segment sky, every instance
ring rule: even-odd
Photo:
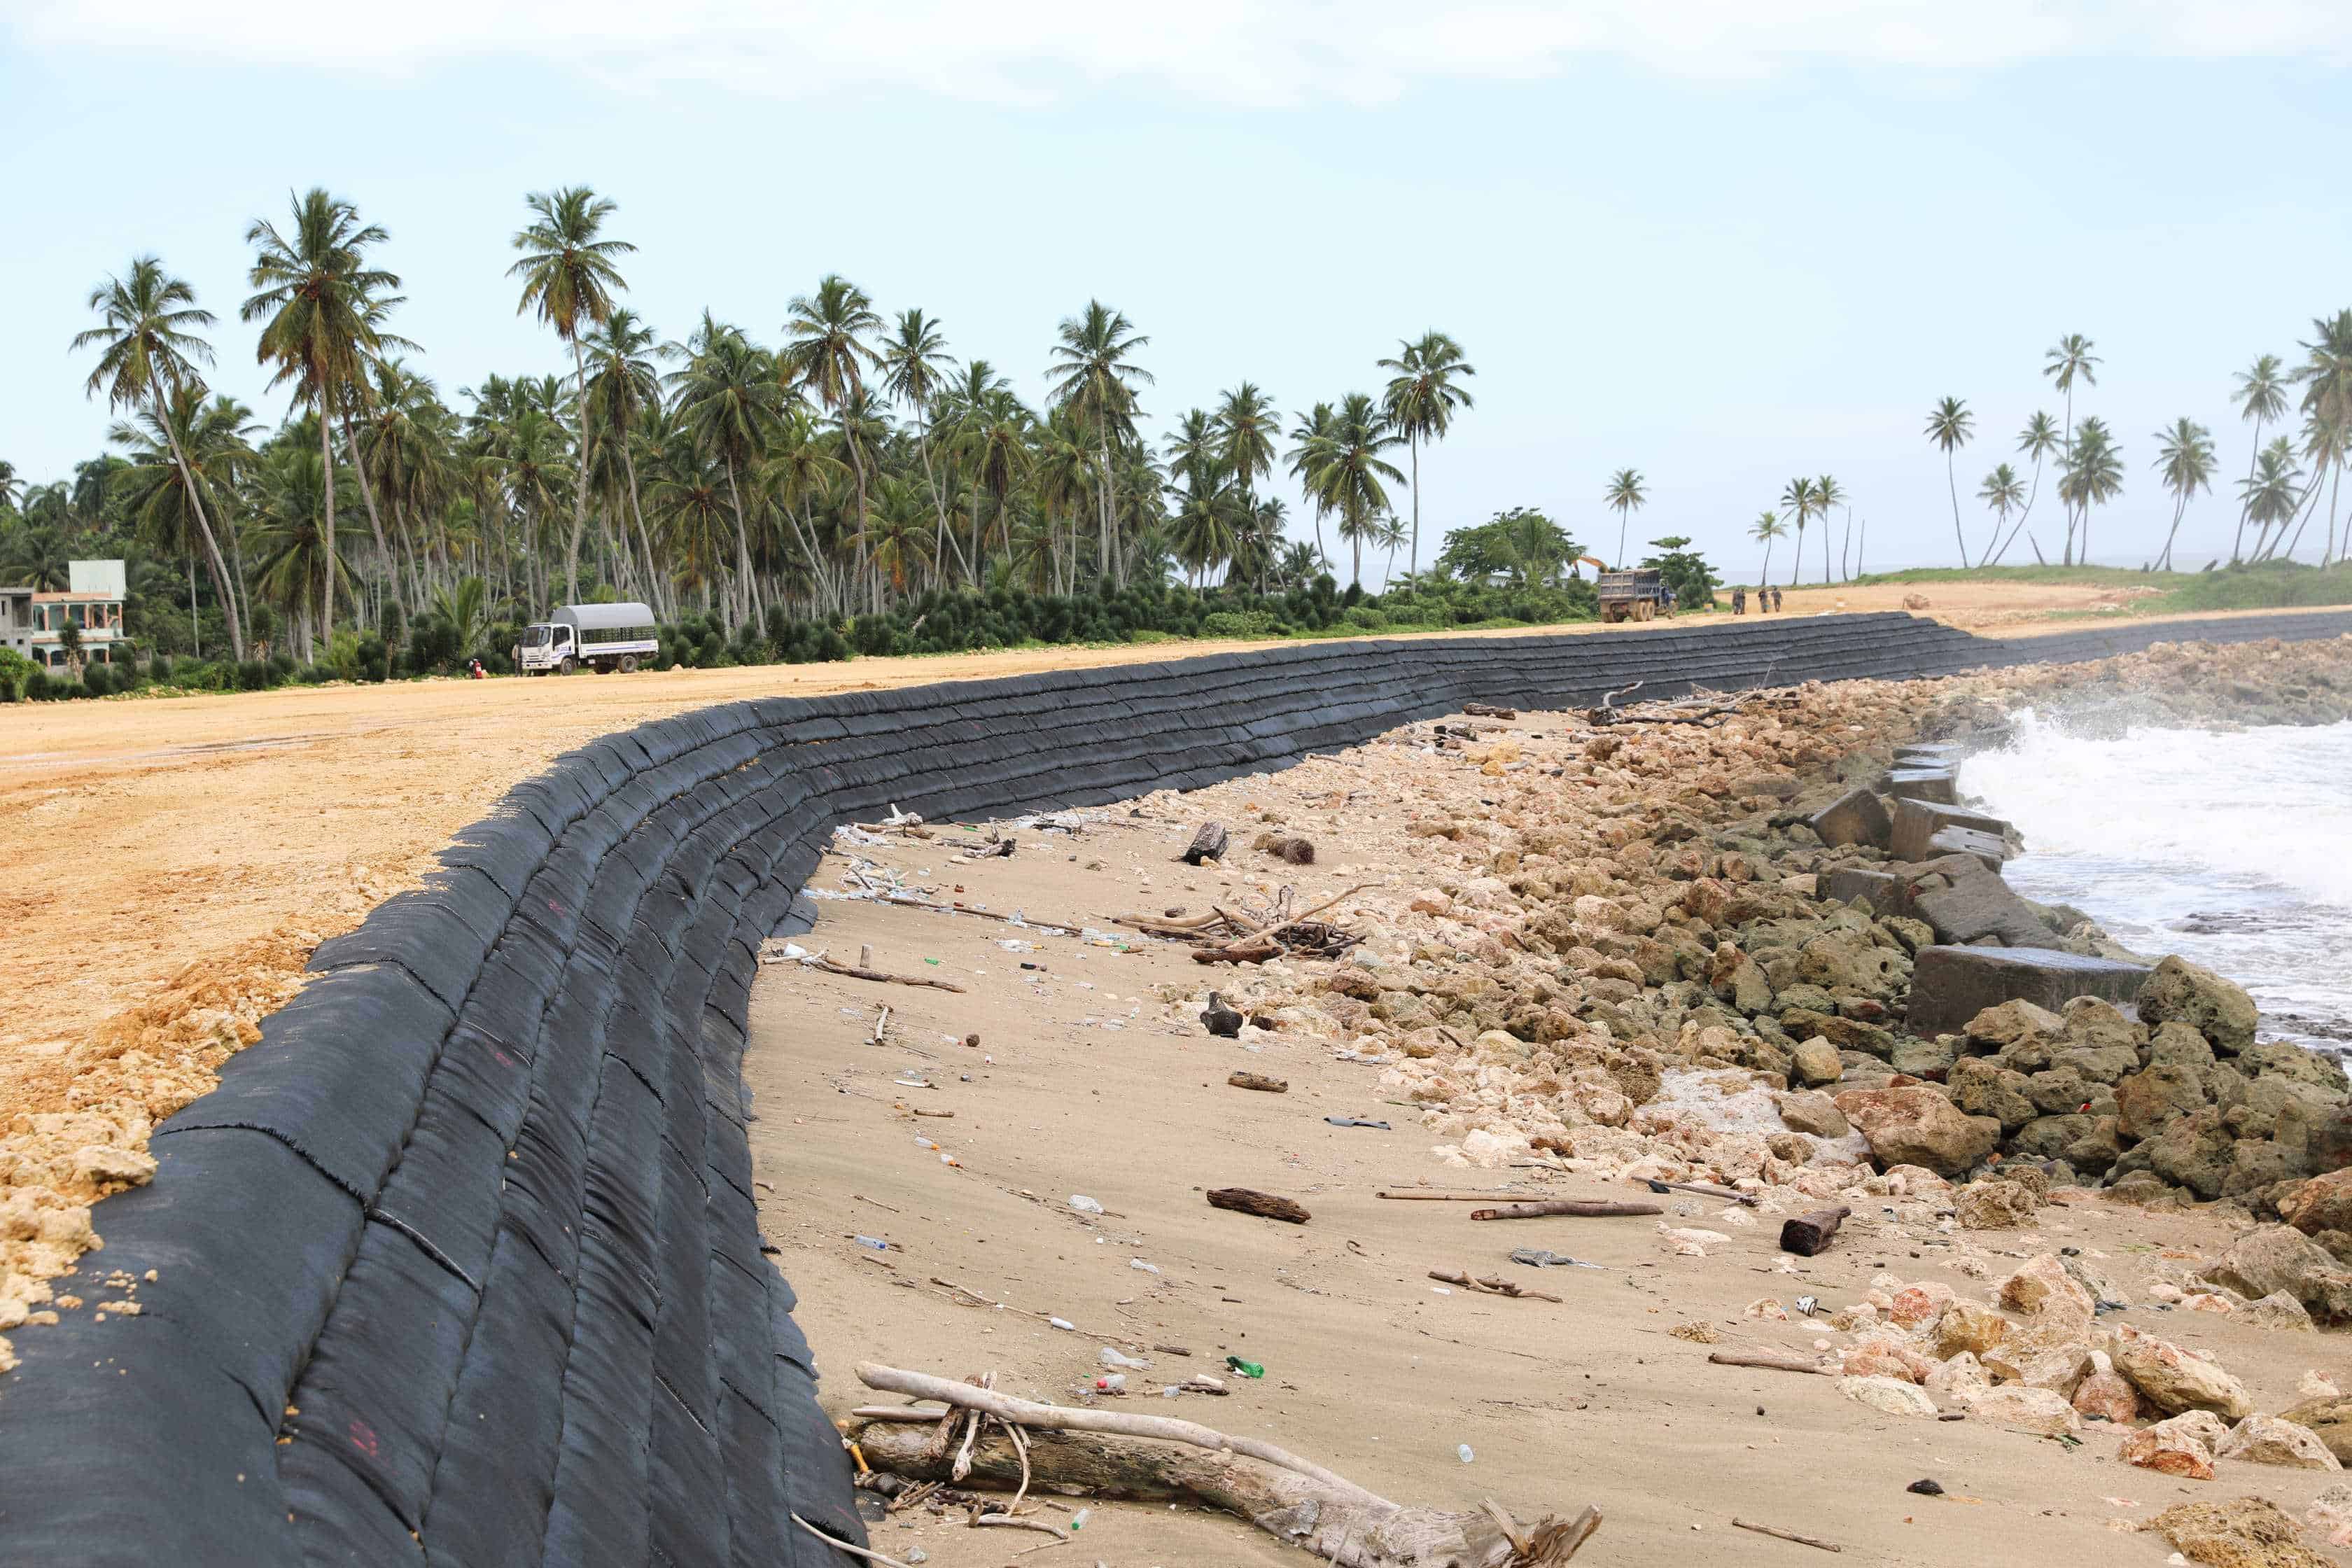
[[[280,417],[243,323],[248,226],[322,184],[383,226],[406,298],[394,323],[449,399],[484,375],[566,369],[553,334],[518,312],[510,243],[528,193],[583,182],[617,202],[633,308],[676,338],[707,308],[772,342],[792,297],[840,272],[891,313],[916,305],[942,321],[951,353],[989,360],[1039,400],[1057,323],[1099,298],[1146,333],[1145,428],[1158,434],[1245,378],[1293,410],[1381,384],[1375,361],[1433,327],[1464,344],[1477,403],[1421,461],[1423,557],[1447,531],[1514,506],[1539,507],[1612,561],[1619,530],[1601,497],[1614,469],[1638,468],[1650,492],[1631,540],[1687,534],[1732,577],[1752,577],[1761,550],[1747,533],[1794,475],[1837,477],[1874,569],[1957,563],[1953,500],[1973,555],[1991,526],[1974,492],[2033,411],[2065,412],[2041,365],[2061,334],[2086,334],[2102,362],[2074,411],[2106,419],[2124,447],[2126,491],[2096,521],[2099,559],[2136,566],[2155,553],[2173,510],[2153,471],[2157,429],[2185,415],[2213,428],[2222,477],[2182,525],[2183,563],[2225,553],[2252,436],[2230,401],[2232,375],[2265,351],[2295,359],[2315,317],[2352,307],[2352,205],[2342,199],[2352,7],[2302,0],[1589,0],[1574,5],[1192,0],[1185,5],[876,3],[406,0],[397,7],[321,7],[306,0],[0,0],[0,153],[13,215],[0,265],[0,456],[37,483],[101,449],[110,417],[68,348],[93,285],[152,252],[220,316],[213,384]],[[1977,430],[1948,475],[1923,426],[1941,396],[1967,399]],[[2028,526],[2054,559],[2061,525],[2046,494]]]

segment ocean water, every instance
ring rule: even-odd
[[[2262,1035],[2352,1055],[2352,723],[2318,727],[2263,727],[2229,734],[2149,727],[2100,739],[2030,711],[2021,716],[2011,746],[1967,758],[1960,785],[2021,829],[2028,848],[2003,874],[2026,897],[2078,907],[2126,947],[2152,957],[2175,952],[2244,984],[2263,1012]]]

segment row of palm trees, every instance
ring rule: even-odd
[[[98,356],[87,385],[121,417],[110,434],[132,467],[125,507],[161,550],[202,567],[242,659],[256,592],[292,615],[304,637],[331,636],[342,606],[373,625],[389,607],[413,616],[477,576],[518,609],[577,600],[600,584],[671,617],[693,606],[739,626],[777,605],[811,618],[852,616],[935,587],[1004,581],[1055,594],[1125,585],[1180,563],[1202,582],[1217,572],[1259,587],[1304,581],[1324,568],[1324,522],[1352,548],[1360,582],[1364,544],[1419,547],[1419,457],[1474,403],[1465,384],[1476,374],[1456,342],[1433,330],[1378,362],[1387,384],[1296,415],[1285,458],[1311,508],[1315,544],[1286,542],[1284,503],[1260,490],[1276,463],[1281,414],[1251,382],[1182,416],[1162,456],[1139,431],[1147,336],[1099,300],[1059,325],[1045,407],[1032,409],[987,360],[951,357],[939,321],[917,308],[886,319],[865,292],[836,275],[790,302],[775,346],[708,312],[681,341],[665,342],[624,300],[630,244],[607,232],[615,204],[580,185],[530,196],[512,268],[520,305],[559,340],[569,374],[484,378],[455,409],[408,357],[417,347],[393,331],[401,279],[378,260],[389,237],[348,201],[316,188],[294,199],[285,224],[256,220],[243,321],[257,325],[257,355],[295,409],[275,434],[205,382],[215,318],[153,257],[141,257],[89,296],[99,323],[72,341]],[[1396,519],[1390,493],[1411,489],[1411,524]]]
[[[2304,360],[2290,371],[2279,355],[2264,353],[2236,377],[2231,400],[2252,429],[2248,471],[2237,486],[2240,507],[2231,553],[2231,563],[2293,558],[2315,516],[2324,489],[2329,501],[2320,565],[2340,558],[2336,497],[2352,436],[2352,310],[2313,321],[2313,339],[2299,343]],[[2088,337],[2068,333],[2046,353],[2042,372],[2065,404],[2063,424],[2037,410],[2018,436],[2016,451],[2033,464],[2030,480],[2007,460],[1996,465],[1975,493],[1993,516],[1990,531],[1974,555],[1961,517],[1955,470],[1956,453],[1975,436],[1974,416],[1959,397],[1942,397],[1929,414],[1925,435],[1945,454],[1956,537],[1962,566],[2000,565],[2030,518],[2039,494],[2045,462],[2055,457],[2056,491],[2065,526],[2061,564],[2089,561],[2094,511],[2122,495],[2126,470],[2122,449],[2111,428],[2096,416],[2074,417],[2075,388],[2095,388],[2100,359]],[[2211,429],[2185,415],[2155,433],[2155,468],[2173,504],[2170,524],[2151,564],[2171,570],[2178,536],[2189,507],[2200,491],[2210,493],[2219,467]],[[2264,431],[2286,419],[2297,387],[2300,430],[2263,443]],[[2043,558],[2037,541],[2026,534],[2038,560]]]

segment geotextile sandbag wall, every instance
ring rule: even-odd
[[[0,1382],[0,1561],[114,1564],[803,1565],[848,1562],[789,1522],[792,1511],[861,1542],[845,1457],[814,1400],[815,1364],[792,1318],[793,1292],[761,1249],[740,1070],[758,946],[786,917],[835,825],[897,806],[937,819],[1094,803],[1274,767],[1477,700],[1535,707],[1584,705],[1641,679],[1644,697],[1855,677],[1903,678],[2128,651],[2186,629],[2128,625],[2006,645],[1896,615],[1561,636],[1312,644],[1177,662],[709,708],[602,739],[520,786],[443,855],[443,870],[315,953],[313,980],[222,1073],[220,1088],[156,1129],[154,1181],[102,1205],[104,1247],[57,1287],[93,1304],[122,1294],[109,1279],[139,1279],[137,1316],[81,1311],[16,1337],[23,1365]],[[2333,636],[2352,628],[2347,615],[2263,617],[2197,626],[2206,640]]]

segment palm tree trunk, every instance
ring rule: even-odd
[[[1850,581],[1853,575],[1851,550],[1853,540],[1853,518],[1850,505],[1845,510],[1845,527],[1841,542],[1840,556],[1840,571],[1843,577]]]
[[[2320,564],[2324,571],[2336,555],[2338,495],[2343,461],[2339,456],[2336,460],[2330,488],[2330,514],[2326,546]]]
[[[232,656],[241,663],[244,658],[244,640],[236,602],[230,593],[227,573],[193,475],[159,391],[155,408],[156,423],[164,432],[197,524],[207,559],[207,568],[214,580],[216,595],[220,597],[231,641]],[[196,623],[193,580],[191,585],[192,626]]]
[[[1801,516],[1798,521],[1797,537],[1791,573],[1789,586],[1796,586],[1798,572],[1801,564],[1804,525],[1803,520]]]
[[[2175,539],[2185,510],[2187,497],[2185,492],[2176,498],[2176,511],[2163,548],[2158,559],[2157,566],[2158,570],[2169,571]]]
[[[1769,557],[1772,539],[1767,536],[1767,551],[1759,578],[1759,584],[1769,584]]]
[[[321,535],[324,581],[320,609],[320,622],[322,636],[331,641],[333,616],[335,544],[334,540],[334,471],[331,417],[322,378],[318,412],[324,479]]]
[[[379,558],[383,563],[387,576],[393,574],[393,561],[373,495],[372,485],[359,454],[350,416],[347,411],[341,420],[348,458],[361,488]],[[393,585],[394,602],[401,605],[404,616],[407,608],[395,581]]]
[[[2242,557],[2242,543],[2243,529],[2249,514],[2251,500],[2242,492],[2242,508],[2233,542],[2231,565],[2239,564]],[[2261,435],[2264,421],[2258,417],[2255,423],[2254,441],[2250,458],[2247,479],[2250,486],[2256,473],[2259,456],[2262,449]]]
[[[568,332],[575,360],[575,409],[577,423],[577,438],[574,506],[566,554],[567,589],[572,604],[580,601],[578,566],[579,548],[585,523],[589,447],[587,425],[588,412],[584,378],[584,358],[576,332]]]
[[[186,558],[190,605],[193,657],[201,659],[201,620],[197,603],[194,557],[192,552]]]
[[[737,574],[738,585],[741,588],[748,605],[751,565],[747,527],[740,501],[734,464],[730,454],[724,458],[733,513],[735,518],[738,550]],[[730,632],[742,625],[739,616]]]
[[[1948,474],[1948,490],[1950,496],[1957,541],[1959,546],[1960,566],[1964,571],[1970,566],[1957,501],[1956,479],[1954,473],[1954,448],[1947,445]]]
[[[2292,542],[2286,544],[2285,557],[2291,562],[2312,516],[2315,514],[2316,503],[2319,489],[2320,474],[2315,472],[2306,493],[2306,502],[2297,510],[2303,513],[2301,521],[2297,524]],[[2285,541],[2286,533],[2284,524],[2280,531],[2280,541]],[[2328,466],[2332,469],[2332,460]]]
[[[663,611],[661,590],[662,576],[644,519],[631,445],[625,437],[623,444],[624,462],[628,482],[631,506],[639,540],[645,552],[648,574],[648,592],[653,595],[652,606],[659,616]],[[675,588],[672,584],[669,615],[675,616]]]
[[[1417,578],[1418,572],[1419,496],[1418,491],[1418,441],[1416,433],[1409,442],[1412,473],[1412,530],[1410,565],[1411,574]]]

